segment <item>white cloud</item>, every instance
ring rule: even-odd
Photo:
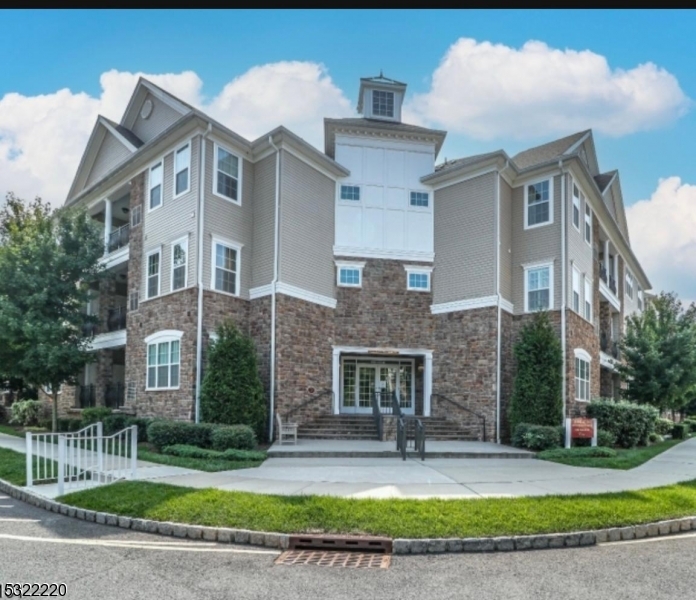
[[[696,254],[696,185],[684,184],[679,177],[673,176],[659,181],[658,186],[649,199],[640,201],[626,208],[632,247],[651,281],[654,290],[676,291],[685,303],[696,301],[696,263],[693,258]]]
[[[306,62],[282,62],[254,67],[225,86],[219,94],[208,100],[202,95],[202,81],[193,70],[174,74],[151,74],[109,71],[100,76],[101,94],[97,97],[67,89],[44,95],[31,96],[9,93],[0,98],[0,195],[10,190],[27,200],[38,195],[55,205],[62,204],[98,114],[119,122],[138,79],[142,75],[186,102],[203,110],[243,136],[253,139],[278,125],[283,124],[318,147],[322,147],[322,120],[324,116],[347,116],[353,114],[348,100],[332,81],[323,65]]]
[[[617,136],[661,126],[685,114],[691,104],[673,75],[651,63],[642,64],[628,70],[611,69],[605,57],[587,50],[582,51],[553,49],[541,41],[528,41],[519,49],[463,37],[451,46],[433,74],[430,91],[417,95],[408,103],[405,114],[420,123],[435,125],[480,139],[492,139],[498,137],[535,138],[591,128],[608,135]]]

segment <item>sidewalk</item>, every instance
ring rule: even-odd
[[[554,494],[584,494],[627,491],[672,484],[696,478],[696,438],[686,441],[630,471],[574,467],[532,459],[431,459],[423,462],[413,459],[403,461],[398,458],[270,458],[257,468],[209,473],[139,461],[138,478],[175,485],[199,488],[214,487],[218,489],[282,495],[307,495],[316,494],[360,498],[427,498],[431,497],[456,498],[535,496]],[[22,452],[24,443],[22,439],[0,434],[0,446]]]

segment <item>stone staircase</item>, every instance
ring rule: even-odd
[[[317,417],[312,421],[301,425],[298,429],[298,438],[305,439],[367,440],[377,440],[377,431],[372,415],[322,415]],[[458,423],[444,418],[430,417],[418,417],[425,423],[426,440],[451,441],[478,441],[478,429],[467,430],[462,428]]]

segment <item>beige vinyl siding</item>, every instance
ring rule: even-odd
[[[146,143],[155,137],[182,117],[180,113],[148,93],[145,98],[137,110],[138,112],[131,130],[139,139]],[[143,105],[149,98],[153,104],[153,109],[150,115],[147,119],[143,119],[140,114]]]
[[[572,178],[567,176],[568,187],[566,193],[567,206],[566,213],[568,224],[567,229],[568,267],[566,271],[567,279],[567,306],[572,309],[572,266],[574,265],[580,272],[591,280],[593,279],[593,249],[584,239],[585,215],[585,203],[589,202],[583,191],[576,182],[581,192],[580,221],[580,232],[572,225],[572,211],[573,207],[572,188]],[[582,278],[580,284],[581,312],[584,316],[584,294]],[[598,232],[593,230],[592,244],[595,244]],[[593,314],[598,315],[597,309],[593,305]]]
[[[174,200],[173,196],[174,186],[173,148],[178,148],[187,140],[180,140],[164,157],[162,206],[149,212],[149,168],[146,172],[143,212],[143,276],[141,298],[145,299],[147,295],[147,263],[146,254],[160,246],[162,251],[161,262],[161,294],[169,293],[171,289],[171,242],[181,239],[188,234],[188,256],[187,287],[196,284],[197,217],[199,146],[200,136],[195,136],[191,142],[190,191]]]
[[[499,178],[500,190],[500,269],[501,274],[500,283],[500,292],[503,299],[513,302],[513,266],[512,243],[513,220],[512,203],[512,189],[508,183],[501,177]]]
[[[616,206],[614,194],[614,189],[613,191],[614,186],[612,185],[605,193],[603,197],[605,204],[614,220],[618,222],[616,215]]]
[[[275,210],[275,189],[276,155],[275,153],[254,164],[253,208],[253,237],[252,260],[252,279],[250,287],[254,288],[270,284],[273,278]]]
[[[623,298],[618,298],[623,302],[624,314],[624,318],[634,313],[638,312],[637,294],[638,284],[635,273],[627,264],[622,255],[621,260],[624,266],[624,280],[620,289],[624,290]],[[626,289],[625,276],[627,271],[630,271],[633,276],[633,298],[630,298],[626,293]],[[644,298],[645,294],[643,294]]]
[[[125,160],[132,153],[111,132],[107,131],[103,140],[83,189],[90,186],[99,180],[116,166]]]
[[[496,291],[495,258],[496,231],[495,227],[496,173],[489,173],[460,183],[436,190],[434,194],[435,249],[433,303],[438,304],[493,295]]]
[[[244,298],[248,298],[251,285],[251,276],[253,260],[253,246],[252,242],[253,226],[253,199],[254,165],[234,152],[239,157],[242,175],[241,206],[214,194],[213,190],[214,174],[214,143],[210,140],[206,140],[205,177],[205,199],[203,275],[203,289],[211,289],[212,265],[212,238],[216,237],[242,246],[241,253],[240,289],[239,295]]]
[[[281,156],[280,260],[279,281],[317,294],[335,298],[335,269],[333,259],[335,204],[335,182],[331,179],[289,153],[283,150]]]
[[[554,219],[552,224],[530,229],[524,229],[524,185],[513,188],[512,201],[513,226],[512,230],[513,284],[513,301],[515,314],[520,314],[524,312],[524,264],[553,260],[554,268],[554,309],[560,309],[561,303],[561,176],[555,176],[553,185]]]

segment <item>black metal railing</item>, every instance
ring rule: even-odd
[[[608,288],[616,295],[617,291],[617,287],[615,278],[614,277],[610,275],[609,278]]]
[[[126,329],[127,321],[127,306],[121,306],[113,309],[109,309],[106,321],[106,329],[110,332]]]
[[[107,253],[113,252],[128,245],[130,232],[130,224],[126,224],[108,234]]]
[[[608,332],[602,331],[600,334],[600,349],[604,352],[611,355],[616,359],[620,359],[620,344],[619,340],[612,338]]]
[[[599,274],[601,279],[606,283],[608,283],[608,273],[606,268],[604,264],[600,261],[599,264]]]
[[[620,360],[621,358],[621,352],[620,345],[619,341],[613,341],[611,347],[611,354],[615,359]]]
[[[481,441],[485,442],[487,441],[486,426],[486,417],[474,411],[460,403],[455,401],[448,397],[438,393],[433,393],[435,394],[431,394],[431,407],[433,399],[438,399],[438,401],[444,401],[452,405],[457,407],[462,410],[469,413],[478,418],[481,423],[482,433],[481,437]]]
[[[401,452],[402,460],[406,460],[408,450],[411,449],[423,460],[425,459],[425,426],[421,419],[413,416],[400,416],[397,421],[397,434],[396,438],[397,446],[397,452]]]
[[[97,323],[93,323],[84,323],[82,326],[82,332],[85,337],[93,337],[99,333],[99,327]]]
[[[382,414],[380,408],[380,404],[376,393],[371,395],[371,400],[372,412],[375,425],[377,432],[377,439],[382,442],[383,439],[383,421]]]
[[[285,413],[284,418],[286,420],[289,422],[289,417],[295,412],[309,404],[314,402],[319,399],[327,395],[331,395],[332,399],[331,405],[333,408],[333,398],[334,394],[332,389],[325,389],[307,399],[295,406]]]
[[[75,402],[76,408],[90,408],[96,406],[96,392],[94,384],[79,386],[76,387],[76,393]]]
[[[116,409],[123,407],[125,398],[125,391],[123,383],[106,384],[104,395],[104,405],[109,408]]]

